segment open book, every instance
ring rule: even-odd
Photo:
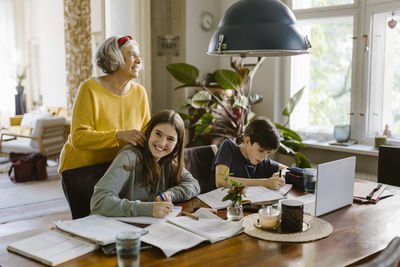
[[[39,261],[47,265],[54,266],[83,255],[95,250],[101,245],[106,245],[115,242],[115,237],[118,232],[127,231],[135,231],[141,234],[147,233],[147,230],[134,226],[109,218],[99,215],[91,215],[80,219],[55,222],[56,230],[49,230],[31,237],[11,243],[7,247],[8,250]]]
[[[250,186],[246,188],[246,197],[243,198],[243,200],[248,200],[255,204],[261,204],[272,201],[279,200],[285,197],[275,191],[262,186]],[[222,201],[222,200],[227,194],[227,189],[218,188],[214,190],[203,194],[198,195],[197,198],[198,198],[209,206],[215,209],[223,209],[228,207],[231,202],[230,200]]]
[[[111,218],[116,219],[123,222],[141,224],[152,224],[158,222],[167,220],[168,218],[175,217],[182,211],[182,206],[174,206],[173,209],[173,211],[165,217],[161,218],[145,216],[125,217],[113,217]]]
[[[202,242],[207,241],[212,243],[229,238],[242,232],[243,228],[243,221],[229,222],[220,218],[209,211],[209,209],[201,208],[193,214],[199,217],[199,221],[187,216],[182,216],[173,218],[169,218],[165,221],[159,222],[151,225],[146,228],[149,232],[141,238],[142,241],[160,248],[168,258],[169,257],[182,250],[188,249]]]

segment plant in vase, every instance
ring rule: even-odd
[[[242,184],[237,182],[231,179],[231,181],[230,179],[231,184],[229,187],[225,187],[220,190],[228,189],[227,194],[222,200],[223,201],[231,200],[231,204],[227,207],[227,216],[228,220],[239,220],[243,218],[242,196],[247,196],[245,195],[246,187]],[[229,174],[227,170],[226,170],[224,174],[224,179],[227,183],[228,182],[228,178],[230,174]]]
[[[22,94],[24,90],[24,86],[22,84],[25,79],[26,79],[26,75],[27,67],[25,67],[22,73],[17,74],[16,78],[17,80],[17,84],[16,88],[18,95],[21,95]]]

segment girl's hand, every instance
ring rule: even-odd
[[[172,212],[174,205],[170,202],[154,202],[153,205],[152,209],[152,213],[153,217],[156,217],[161,218],[166,216],[171,212]]]
[[[172,198],[171,197],[168,193],[164,193],[162,194],[166,202],[172,202]],[[163,201],[159,195],[157,195],[157,197],[155,199],[156,202],[163,202]]]
[[[116,136],[118,141],[122,141],[128,143],[129,143],[135,146],[139,145],[143,147],[145,142],[145,136],[141,131],[135,130],[120,130],[122,131],[117,131]]]
[[[267,179],[264,186],[270,189],[275,190],[279,189],[283,186],[285,185],[285,179],[283,177],[273,176],[271,178]]]

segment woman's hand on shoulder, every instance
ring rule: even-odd
[[[153,217],[155,217],[162,218],[166,216],[171,212],[172,212],[174,205],[170,202],[154,202],[153,205],[152,209],[152,213]]]
[[[132,129],[134,130],[123,130],[117,131],[116,136],[118,140],[118,141],[122,141],[128,143],[129,143],[135,146],[139,145],[143,147],[145,142],[145,135],[140,131],[136,130]]]

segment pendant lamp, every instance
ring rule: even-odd
[[[207,54],[211,55],[228,56],[257,57],[290,56],[309,53],[309,49],[311,45],[307,37],[301,34],[296,25],[296,19],[292,11],[284,4],[280,1],[276,0],[239,0],[229,7],[220,21],[217,29],[210,40]]]

